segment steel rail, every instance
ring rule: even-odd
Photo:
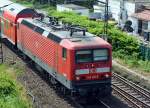
[[[133,108],[142,108],[138,105],[133,101],[131,100],[133,99],[131,99],[125,94],[118,90],[117,88],[113,87],[113,91],[116,93],[128,102],[133,106],[135,107]]]
[[[140,95],[144,98],[146,98],[144,99],[150,102],[150,96],[145,93],[139,89],[128,83],[127,82],[119,83],[116,81],[114,82],[113,80],[113,84],[116,85],[117,85],[123,88],[124,86],[126,90],[127,88],[127,91],[132,91],[130,90],[136,91],[134,92],[138,94],[136,95]],[[126,85],[123,85],[124,84]]]
[[[132,82],[126,79],[115,73],[114,72],[113,77],[112,86],[113,90],[123,97],[123,98],[129,102],[137,108],[150,108],[150,92],[147,90]]]
[[[99,100],[106,108],[112,108],[104,102],[105,101]]]
[[[123,82],[130,85],[133,85],[131,86],[135,88],[136,87],[139,91],[144,92],[149,98],[150,96],[150,91],[149,91],[134,83],[130,81],[115,73],[113,73],[113,79],[114,77],[119,79]]]

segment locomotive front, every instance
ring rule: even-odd
[[[21,19],[17,22],[21,22],[18,29],[18,48],[24,52],[28,56],[47,72],[49,78],[53,85],[58,82],[70,91],[77,93],[81,95],[94,94],[99,95],[103,94],[104,95],[111,95],[111,80],[112,72],[111,74],[112,60],[112,48],[110,44],[104,40],[85,31],[85,30],[78,27],[71,27],[70,30],[55,26],[50,26],[44,25],[40,20],[28,19]]]
[[[72,68],[72,90],[79,93],[81,95],[94,95],[92,94],[101,95],[110,95],[112,90],[111,87],[111,78],[112,74],[111,70],[112,66],[112,49],[111,45],[104,40],[98,37],[90,37],[89,39],[87,38],[83,39],[78,39],[78,41],[74,41],[71,43],[72,49],[71,53],[72,65],[71,64]]]

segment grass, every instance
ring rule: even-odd
[[[31,1],[33,0],[29,1],[31,2],[28,1],[28,2],[25,0],[10,0],[17,3],[21,3],[23,5],[27,7],[33,7],[33,5]]]
[[[123,69],[125,68],[120,67],[117,65],[113,65],[113,71],[114,71],[122,76],[127,79],[141,86],[142,87],[146,88],[146,89],[150,90],[150,85],[148,81],[142,78],[141,77],[131,73],[127,70]]]
[[[127,67],[136,71],[144,74],[145,73],[150,75],[150,61],[144,61],[138,58],[137,55],[132,56],[128,55],[125,55],[117,53],[113,53],[113,56],[116,61],[121,64],[126,66]]]
[[[6,66],[7,65],[0,65],[0,108],[31,108],[30,102],[28,102],[25,89],[24,88],[21,84],[17,82],[16,72],[14,68]]]

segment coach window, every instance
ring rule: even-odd
[[[67,52],[66,48],[63,48],[62,51],[62,56],[65,60],[67,57]]]

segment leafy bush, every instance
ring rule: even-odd
[[[0,78],[0,96],[7,96],[13,93],[14,91],[15,93],[15,87],[12,81],[8,79],[4,78]]]
[[[57,12],[55,8],[55,7],[47,5],[41,5],[36,2],[34,6],[33,4],[34,7],[40,8],[48,12],[49,15],[52,16],[56,17],[63,21],[63,22],[68,23],[75,25],[79,25],[88,29],[89,32],[98,36],[101,36],[103,34],[103,30],[104,24],[102,21],[90,21],[87,17],[78,15],[74,13],[70,12]],[[118,51],[123,50],[124,54],[131,55],[134,53],[139,53],[139,43],[137,39],[133,37],[129,36],[125,33],[124,33],[120,30],[114,27],[114,25],[110,23],[108,27],[109,29],[108,37],[109,41],[112,45],[115,52]],[[21,3],[25,5],[31,5],[31,3],[26,0],[24,1],[18,1]],[[13,0],[15,1],[17,0]]]
[[[133,37],[128,35],[124,32],[123,32],[120,30],[114,27],[113,25],[109,24],[109,37],[108,37],[111,44],[112,44],[114,52],[115,51],[123,50],[124,54],[128,54],[132,55],[134,53],[139,53],[139,43],[137,39]],[[58,12],[55,10],[49,9],[49,15],[54,16],[58,18],[64,22],[70,23],[72,24],[79,25],[88,29],[89,32],[98,36],[102,36],[101,35],[103,32],[104,23],[99,21],[100,22],[91,21],[86,17],[78,15],[74,13],[66,12]]]
[[[17,84],[16,79],[15,70],[13,69],[10,68],[12,67],[8,67],[4,65],[0,65],[0,108],[30,108],[30,104],[27,102],[27,98],[25,97],[26,95],[25,96],[25,91],[22,86],[18,83]]]

